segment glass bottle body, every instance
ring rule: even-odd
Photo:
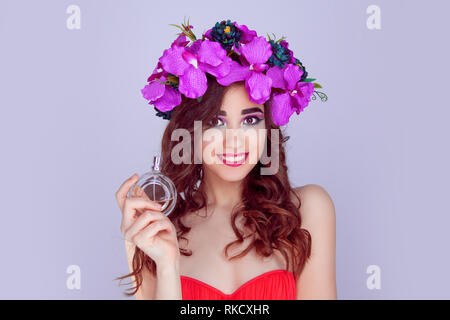
[[[160,172],[159,167],[159,157],[155,157],[153,167],[151,171],[143,174],[131,188],[127,196],[130,197],[141,197],[158,203],[162,206],[161,211],[167,217],[174,209],[177,199],[177,194],[175,185],[169,178]]]

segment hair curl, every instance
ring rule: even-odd
[[[270,106],[268,102],[264,103],[265,116],[265,122],[268,134],[271,129],[279,129],[279,141],[271,142],[271,135],[267,134],[267,155],[271,154],[271,143],[278,143],[279,157],[279,169],[277,173],[272,175],[260,175],[260,167],[270,167],[270,163],[264,165],[259,161],[243,181],[244,185],[241,204],[234,209],[231,218],[231,224],[237,239],[225,246],[225,254],[229,260],[240,258],[245,255],[253,248],[261,255],[268,257],[276,250],[280,251],[287,263],[287,270],[293,270],[294,275],[297,279],[311,254],[311,244],[312,240],[309,232],[301,227],[301,218],[299,211],[301,204],[300,198],[292,188],[288,178],[285,153],[283,144],[288,140],[289,136],[284,137],[279,127],[274,124],[270,116]],[[183,97],[182,103],[174,109],[162,139],[161,172],[168,176],[174,183],[179,196],[175,207],[169,217],[177,230],[177,238],[187,240],[184,236],[192,228],[185,226],[179,218],[207,207],[206,195],[201,187],[202,171],[202,165],[194,163],[192,151],[190,164],[174,164],[171,160],[171,152],[175,145],[180,142],[171,140],[171,135],[174,130],[180,128],[187,129],[191,135],[191,150],[194,150],[194,120],[202,120],[203,130],[207,130],[209,121],[218,114],[226,88],[218,84],[214,77],[207,74],[208,82],[207,90],[200,101]],[[132,265],[133,271],[126,275],[116,278],[116,280],[134,276],[136,285],[129,292],[125,292],[125,296],[132,296],[136,294],[143,281],[143,268],[147,268],[151,273],[156,274],[156,263],[136,246],[133,258]],[[237,255],[229,257],[228,250],[232,245],[243,242],[243,235],[236,225],[236,220],[239,215],[245,216],[244,225],[253,231],[254,239],[247,248]],[[191,256],[193,251],[180,248],[180,254]],[[295,196],[299,202],[297,207],[292,200],[291,195]]]

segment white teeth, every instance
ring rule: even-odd
[[[238,162],[243,160],[245,156],[246,155],[242,155],[235,157],[226,157],[222,155],[222,157],[225,161],[230,162]]]

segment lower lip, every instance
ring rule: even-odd
[[[221,155],[217,155],[222,161],[225,165],[233,167],[237,167],[245,163],[246,160],[248,156],[248,152],[247,152],[242,160],[235,162],[227,162]]]

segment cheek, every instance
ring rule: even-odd
[[[260,157],[265,147],[265,146],[267,140],[267,136],[266,132],[261,132],[258,137],[258,156]]]
[[[202,159],[205,164],[213,164],[214,161],[216,161],[216,154],[219,154],[223,152],[223,133],[219,130],[207,130],[203,133],[202,140]]]
[[[252,132],[247,134],[246,139],[247,149],[249,152],[249,163],[256,164],[258,161],[264,150],[267,138],[267,133],[264,127],[261,128],[252,130]]]

